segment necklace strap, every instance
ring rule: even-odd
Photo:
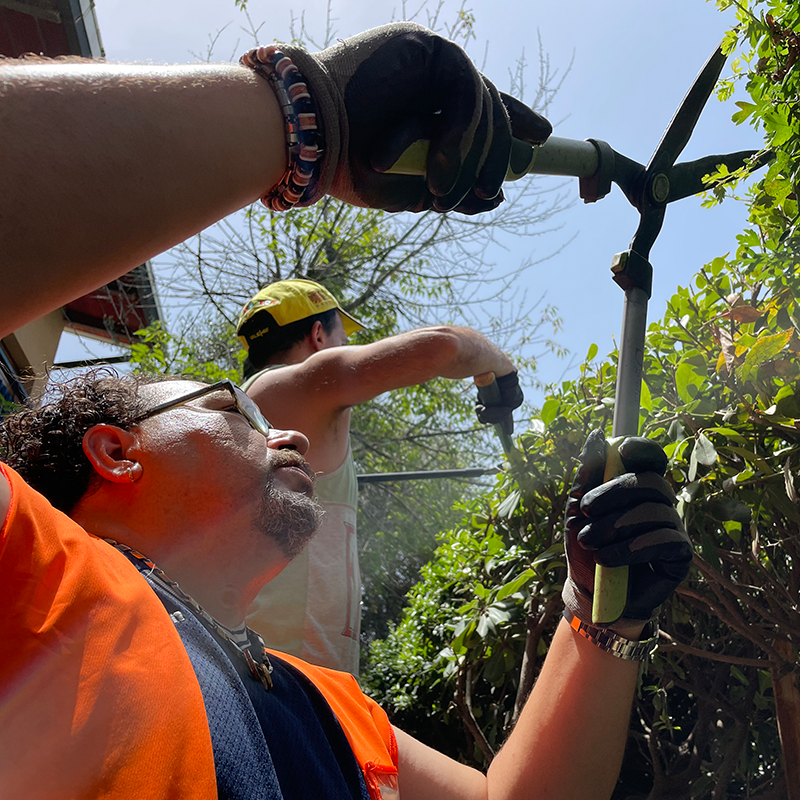
[[[246,626],[247,644],[238,642],[229,630],[204,609],[187,593],[181,589],[177,582],[171,580],[164,571],[145,555],[124,544],[119,543],[111,539],[103,540],[122,553],[137,565],[137,568],[169,594],[190,608],[205,626],[235,649],[244,659],[253,678],[261,683],[267,691],[273,688],[272,673],[273,669],[263,639],[259,634]],[[260,652],[261,658],[260,662],[253,657],[251,649],[254,640],[257,645],[255,649]]]

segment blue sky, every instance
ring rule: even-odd
[[[616,151],[646,163],[689,85],[732,21],[703,0],[562,0],[556,3],[522,3],[517,0],[476,0],[470,5],[476,20],[476,38],[469,50],[500,89],[507,89],[509,72],[524,49],[529,62],[538,59],[538,35],[553,67],[563,72],[573,59],[572,68],[548,112],[558,137],[605,139]],[[576,236],[558,255],[529,271],[524,285],[532,299],[544,293],[547,301],[558,307],[565,326],[558,338],[580,360],[594,341],[602,354],[610,350],[621,325],[622,292],[610,279],[609,266],[613,255],[627,248],[639,218],[617,188],[601,202],[586,206],[579,201],[576,180],[572,185],[577,203],[560,216],[561,229],[536,240],[525,239],[491,257],[504,267],[514,267],[532,254],[541,257]],[[97,14],[108,59],[118,61],[192,62],[194,53],[204,53],[210,37],[224,28],[215,49],[215,61],[235,58],[252,41],[240,28],[246,22],[230,0],[96,0]],[[655,278],[649,318],[658,318],[677,285],[686,285],[702,264],[733,249],[745,221],[745,207],[729,201],[714,209],[700,209],[700,198],[689,198],[668,208],[664,226],[651,254]],[[751,129],[730,123],[734,101],[721,104],[712,97],[681,160],[760,146],[759,135]],[[405,15],[402,5],[384,0],[338,0],[332,8],[337,35],[343,37]],[[288,38],[290,4],[249,0],[250,14],[264,42]],[[326,5],[315,0],[300,8],[311,31],[323,31]],[[560,379],[566,364],[551,357],[541,361],[539,377],[547,382]],[[58,358],[86,358],[85,347],[66,336]],[[459,5],[446,0],[442,15],[452,18]],[[92,342],[88,345],[96,355],[104,352]]]

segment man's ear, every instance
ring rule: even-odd
[[[315,352],[325,348],[326,341],[324,328],[322,324],[318,319],[313,324],[309,337],[312,346]]]
[[[133,483],[142,475],[142,466],[130,453],[137,441],[135,435],[118,427],[107,424],[99,424],[92,427],[85,433],[82,441],[83,451],[99,477],[104,480],[115,483]]]

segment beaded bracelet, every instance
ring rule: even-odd
[[[288,160],[286,171],[278,184],[261,198],[262,203],[273,211],[286,211],[298,203],[316,180],[323,149],[322,133],[318,128],[316,111],[307,83],[292,60],[274,45],[249,50],[241,57],[240,64],[250,68],[269,82],[276,94],[284,117]]]

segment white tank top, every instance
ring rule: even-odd
[[[315,492],[326,512],[320,529],[303,552],[261,590],[248,612],[247,624],[263,637],[267,647],[294,655],[316,665],[349,672],[357,677],[359,672],[359,652],[361,588],[356,532],[356,515],[358,492],[356,470],[349,445],[346,459],[335,471],[317,478]],[[255,376],[244,385],[252,385]]]

